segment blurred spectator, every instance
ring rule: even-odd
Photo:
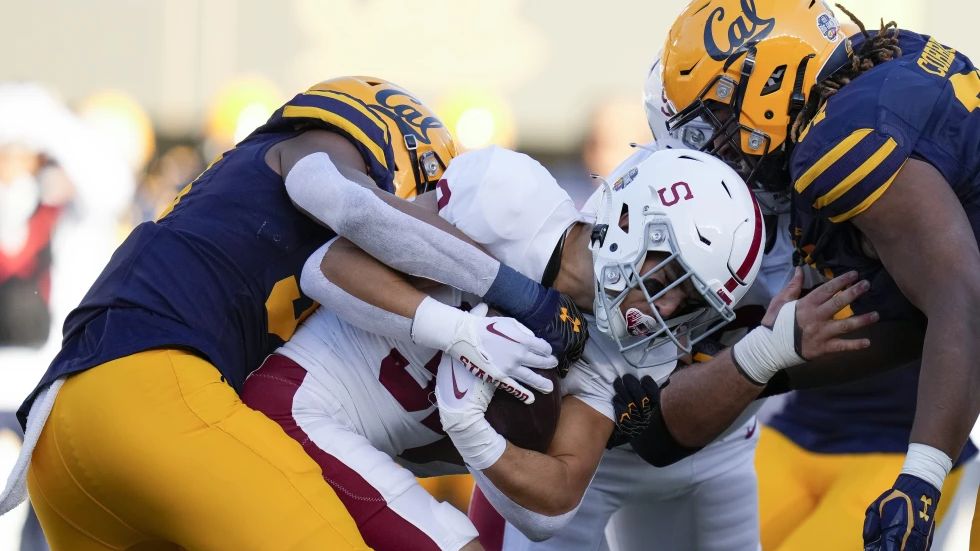
[[[5,474],[15,461],[20,432],[5,422],[38,380],[60,343],[60,327],[67,312],[79,302],[118,242],[118,223],[133,198],[133,177],[121,154],[44,89],[34,84],[4,83],[0,85],[0,381],[0,467]],[[29,517],[25,526],[26,505],[18,512],[0,517],[0,549],[17,549],[34,551],[47,548],[35,519]]]
[[[47,340],[51,323],[49,305],[51,280],[52,244],[53,233],[63,208],[73,195],[73,186],[61,168],[41,153],[22,143],[2,143],[0,147],[0,347],[14,346],[39,347]]]

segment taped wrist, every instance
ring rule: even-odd
[[[945,479],[952,467],[952,459],[939,449],[924,444],[913,443],[909,445],[908,452],[901,473],[914,476],[932,485],[937,491],[941,491]]]
[[[515,318],[533,331],[538,328],[543,328],[551,321],[558,306],[559,294],[555,289],[547,288],[518,272],[505,264],[501,263],[497,274],[483,298],[491,306]]]
[[[411,327],[411,340],[419,345],[438,350],[447,351],[452,344],[452,339],[456,333],[456,329],[462,318],[466,313],[458,309],[444,304],[430,297],[426,297],[417,308]]]
[[[800,364],[806,361],[796,352],[795,321],[796,300],[786,304],[780,309],[772,329],[762,326],[753,329],[732,348],[733,358],[737,367],[747,379],[759,385],[765,385],[776,373],[785,368]]]
[[[480,470],[488,468],[497,462],[503,454],[506,448],[506,440],[493,429],[483,416],[474,415],[465,417],[461,415],[440,411],[443,428],[447,433],[465,463],[475,469]]]
[[[652,465],[658,467],[666,467],[699,451],[701,447],[690,448],[680,445],[667,428],[661,408],[656,407],[653,413],[648,426],[644,431],[630,440],[630,445],[639,456]]]

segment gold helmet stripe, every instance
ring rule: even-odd
[[[287,105],[283,110],[283,118],[309,118],[318,119],[328,124],[336,127],[344,131],[368,149],[377,163],[387,169],[389,168],[385,158],[384,150],[359,127],[344,117],[324,109],[315,107]]]
[[[303,93],[306,95],[316,95],[333,99],[344,103],[355,109],[378,126],[379,130],[386,136],[386,140],[390,145],[390,134],[387,126],[379,116],[360,101],[344,94],[335,91],[310,89]]]

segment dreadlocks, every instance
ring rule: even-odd
[[[811,89],[804,107],[797,116],[791,128],[791,138],[794,142],[798,141],[800,132],[805,128],[827,100],[859,75],[879,64],[901,56],[902,52],[899,45],[897,24],[893,21],[886,24],[882,19],[880,29],[877,35],[873,37],[868,33],[864,25],[855,15],[839,4],[836,4],[860,29],[865,39],[859,48],[850,54],[850,64],[814,85]]]

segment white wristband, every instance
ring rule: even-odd
[[[780,370],[805,362],[795,351],[795,314],[796,300],[784,305],[780,310],[772,329],[762,326],[755,328],[735,344],[732,351],[735,362],[747,377],[759,384],[764,385]]]
[[[941,491],[945,479],[952,467],[952,459],[939,449],[923,444],[911,443],[901,472],[917,477],[933,485],[937,490]]]
[[[472,423],[465,427],[451,427],[443,420],[444,428],[466,464],[475,469],[480,470],[487,469],[498,461],[506,449],[506,440],[494,430],[490,424],[482,416],[474,419]]]
[[[457,326],[462,318],[466,313],[458,309],[444,304],[430,297],[426,297],[419,305],[414,316],[411,329],[412,340],[417,344],[430,348],[445,351],[452,345]]]

